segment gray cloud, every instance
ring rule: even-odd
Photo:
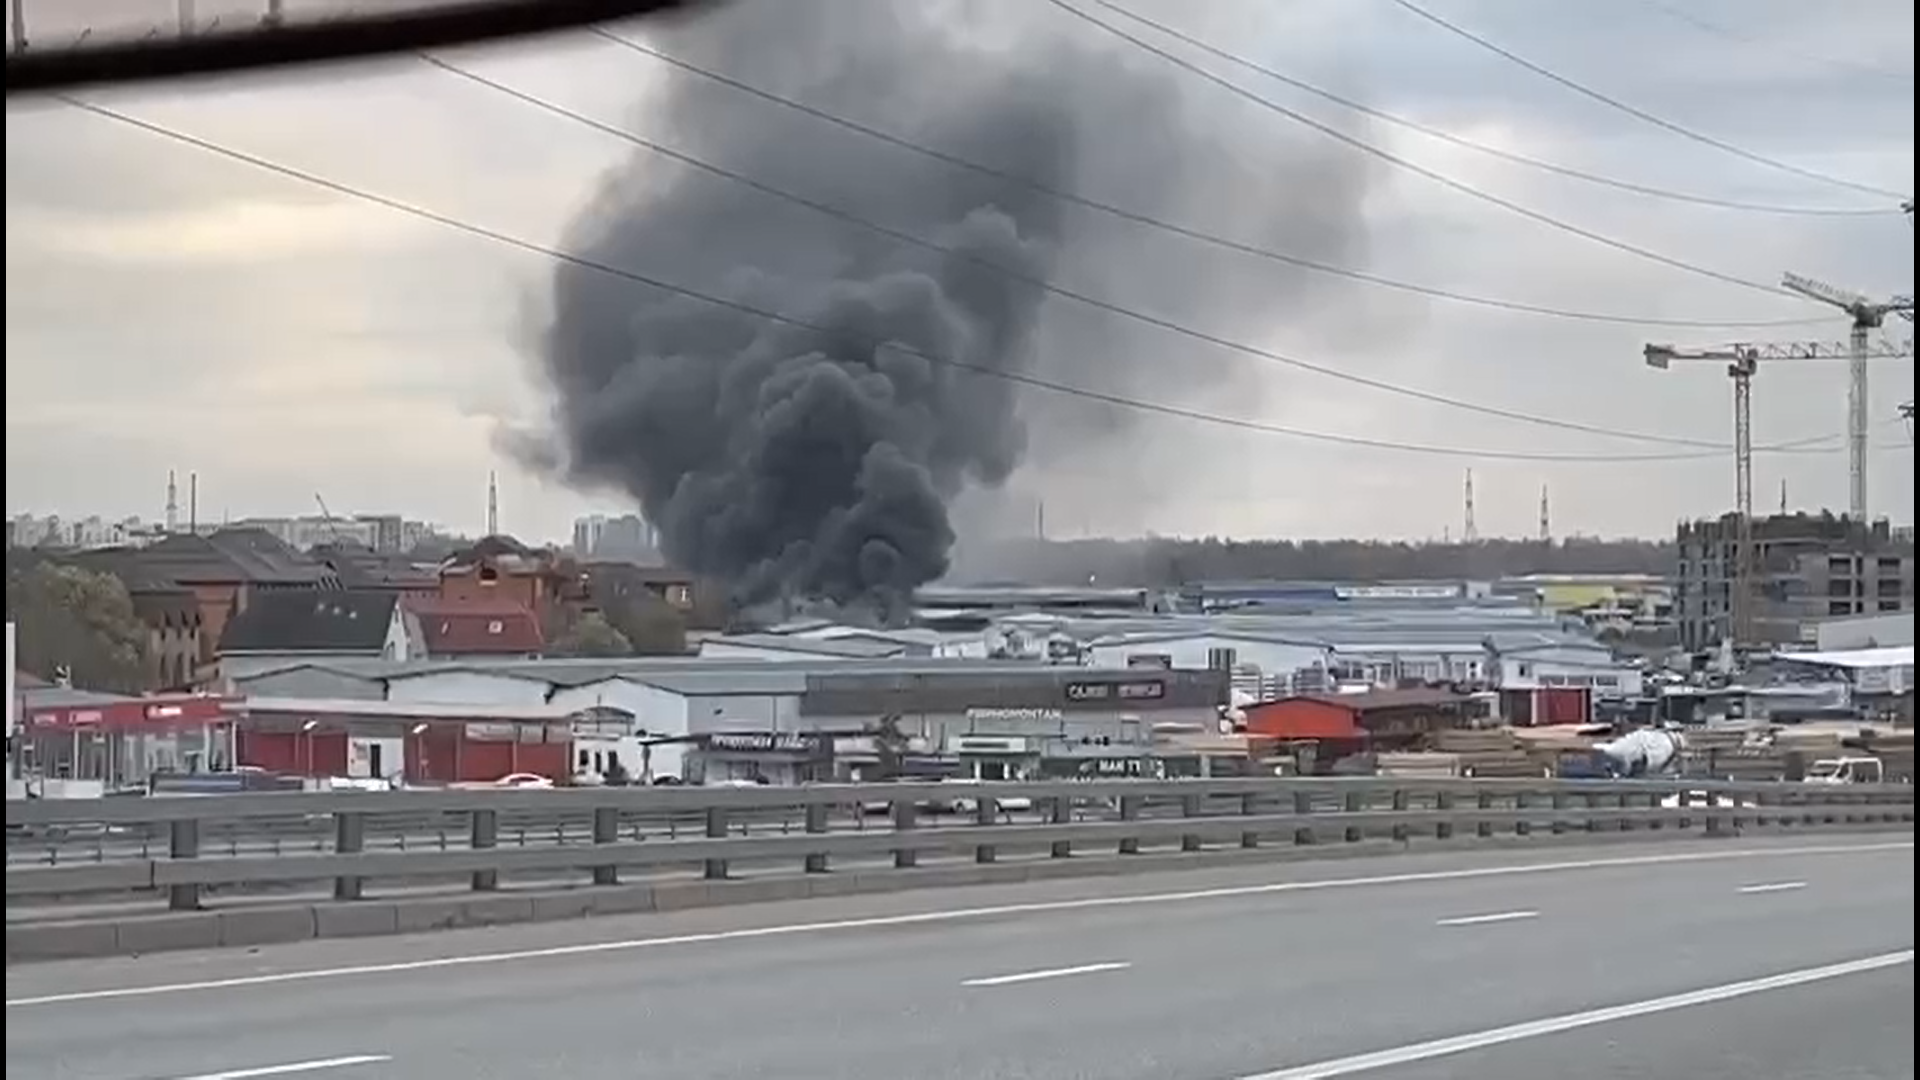
[[[542,261],[393,216],[388,236],[342,227],[330,196],[58,109],[8,107],[8,484],[10,509],[157,513],[165,463],[200,467],[204,484],[241,509],[303,511],[317,471],[332,505],[404,505],[469,528],[478,527],[493,424],[477,407],[522,423],[541,417],[540,388],[527,380],[512,322],[521,299],[552,272]],[[1165,196],[1164,216],[1281,247],[1303,247],[1389,275],[1538,303],[1677,316],[1775,319],[1808,309],[1672,273],[1520,221],[1363,159],[1182,76],[1178,100],[1076,147],[1080,190],[1124,202],[1140,162],[1179,146],[1189,191]],[[1313,279],[1074,212],[1063,218],[1053,280],[1159,314],[1367,375],[1523,410],[1699,437],[1727,436],[1727,387],[1712,371],[1650,373],[1637,361],[1645,331],[1500,314]],[[1649,5],[1432,0],[1436,11],[1644,107],[1784,159],[1905,189],[1912,183],[1911,87],[1796,58],[1805,52],[1911,65],[1911,6],[1856,0],[1842,19],[1786,0],[1669,0],[1752,37],[1734,42],[1679,25]],[[553,242],[624,146],[447,77],[400,63],[112,95],[129,112],[528,237]],[[1029,455],[999,505],[959,513],[961,532],[990,510],[1026,523],[1043,497],[1052,530],[1429,535],[1458,520],[1461,461],[1352,449],[1145,417],[1126,422],[1120,438],[1082,439],[1111,416],[1050,423],[1046,403],[1022,400]],[[1708,194],[1773,201],[1848,203],[1851,197],[1750,166],[1612,114],[1369,0],[1220,0],[1203,5],[1135,2],[1158,17],[1286,71],[1458,132],[1571,165]],[[1188,400],[1225,414],[1314,429],[1500,449],[1636,453],[1638,445],[1494,422],[1204,349],[1047,300],[1034,339],[1035,364],[1070,344],[1156,358],[1093,373],[1140,397]],[[1383,129],[1363,135],[1462,179],[1621,238],[1763,278],[1790,267],[1877,292],[1911,289],[1912,235],[1906,224],[1763,218],[1663,204],[1543,176]],[[1648,534],[1728,504],[1731,467],[1717,459],[1643,467],[1476,462],[1482,531],[1530,532],[1540,484],[1552,484],[1558,528]],[[623,49],[568,39],[462,58],[494,78],[679,145],[654,97],[663,73]],[[143,263],[45,240],[53,227],[206,238],[239,207],[270,207],[276,244],[221,261],[203,245]],[[1840,430],[1845,379],[1834,365],[1791,365],[1763,373],[1755,408],[1762,441]],[[943,5],[933,17],[980,48],[1001,48],[1009,26],[1049,27],[1119,64],[1147,63],[1021,1]],[[1785,480],[1795,505],[1831,505],[1845,497],[1843,456],[1764,457],[1756,486],[1771,493]],[[518,531],[557,536],[587,499],[506,471],[506,521]],[[1913,459],[1898,424],[1888,423],[1874,478],[1875,506],[1910,521]],[[1259,202],[1326,168],[1349,170],[1347,191],[1307,215],[1264,214]],[[1874,415],[1913,395],[1910,361],[1874,368]],[[813,141],[890,171],[914,168],[858,140],[812,131]],[[1357,207],[1368,228],[1326,240],[1311,233],[1323,209]],[[797,165],[769,177],[830,202],[841,193]],[[1247,84],[1335,123],[1349,118],[1248,76]],[[864,120],[890,122],[892,103],[833,100]],[[726,282],[692,266],[672,276],[710,288]],[[1779,335],[1841,337],[1841,320]],[[1708,331],[1670,335],[1706,344],[1736,336]],[[926,271],[923,253],[888,256]],[[747,124],[749,103],[719,104]]]

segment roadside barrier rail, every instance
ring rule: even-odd
[[[8,802],[8,906],[163,894],[171,911],[199,911],[209,891],[238,892],[330,881],[334,900],[360,900],[369,885],[463,876],[471,891],[497,891],[504,874],[619,885],[622,871],[693,867],[708,881],[726,880],[743,864],[775,864],[805,874],[825,874],[840,860],[877,860],[905,872],[940,854],[986,865],[1007,856],[1062,860],[1080,854],[1351,843],[1369,839],[1456,839],[1631,831],[1676,835],[1723,835],[1742,830],[1877,827],[1914,822],[1913,786],[1671,780],[1581,781],[1394,778],[1365,777],[812,785],[797,787],[662,787],[250,794]],[[27,862],[13,853],[64,834],[137,839],[95,842],[84,857]],[[208,845],[210,835],[272,837],[292,821],[301,843]],[[399,836],[399,846],[369,844],[380,835]]]

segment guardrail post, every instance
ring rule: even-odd
[[[1556,791],[1550,795],[1550,804],[1553,815],[1550,824],[1550,832],[1554,835],[1564,835],[1567,831],[1567,824],[1564,817],[1564,811],[1568,808],[1569,800],[1564,792]]]
[[[1197,818],[1203,816],[1203,807],[1201,797],[1194,795],[1183,795],[1181,799],[1181,813],[1183,818]],[[1202,841],[1200,836],[1192,834],[1182,834],[1180,843],[1182,852],[1196,852],[1202,849]]]
[[[491,809],[471,810],[469,847],[474,851],[486,851],[496,848],[498,844],[498,811]],[[495,891],[498,887],[498,871],[494,869],[478,869],[471,873],[471,887],[473,891]]]
[[[896,799],[891,804],[893,824],[896,833],[911,833],[917,826],[917,805],[912,799]],[[893,855],[895,869],[912,869],[917,863],[917,850],[910,847],[895,848]]]
[[[1346,813],[1355,814],[1364,812],[1366,805],[1366,795],[1358,791],[1349,791],[1344,795],[1343,808]],[[1364,838],[1364,831],[1362,827],[1356,824],[1349,824],[1345,831],[1345,840],[1350,843],[1359,842]]]
[[[981,796],[975,804],[975,826],[983,828],[990,828],[996,824],[999,811],[997,800],[990,796]],[[974,856],[975,863],[984,864],[994,863],[997,854],[995,846],[989,843],[975,845]]]
[[[1142,800],[1139,796],[1123,795],[1119,802],[1119,817],[1125,823],[1139,820],[1142,807]],[[1140,851],[1140,839],[1134,835],[1120,838],[1117,851],[1122,855],[1136,855]]]
[[[359,854],[364,850],[365,815],[358,811],[336,811],[334,815],[335,827],[335,853],[340,855]],[[357,876],[343,875],[335,878],[333,894],[336,901],[350,901],[362,899],[365,879]]]
[[[1516,791],[1513,796],[1513,803],[1516,814],[1513,831],[1516,836],[1524,837],[1531,834],[1531,822],[1526,815],[1531,811],[1531,800],[1528,793],[1523,791]]]
[[[200,838],[199,821],[194,819],[172,820],[169,829],[169,858],[174,859],[197,859],[199,855]],[[170,911],[193,911],[201,908],[201,885],[189,883],[170,885],[168,891],[168,900]]]
[[[1485,812],[1493,810],[1494,797],[1491,791],[1481,790],[1476,793],[1476,805],[1478,810]],[[1484,817],[1476,821],[1475,830],[1476,836],[1480,838],[1491,838],[1494,834],[1494,826],[1492,821]]]
[[[1065,825],[1071,823],[1071,798],[1056,797],[1051,800],[1049,819],[1052,825]],[[1072,844],[1070,840],[1060,840],[1051,843],[1050,854],[1051,858],[1069,858],[1072,853]]]
[[[729,824],[726,810],[719,807],[709,807],[705,813],[705,836],[709,839],[719,840],[729,838]],[[722,858],[706,859],[703,866],[703,877],[707,880],[725,880],[728,876],[728,861]]]
[[[1391,794],[1391,809],[1397,813],[1405,813],[1409,808],[1409,796],[1406,790],[1397,788]],[[1409,826],[1402,820],[1396,819],[1391,829],[1392,840],[1405,844],[1409,839]]]
[[[1259,797],[1250,793],[1240,796],[1240,811],[1243,816],[1257,816],[1259,808]],[[1260,838],[1257,832],[1250,829],[1242,832],[1240,840],[1240,846],[1245,849],[1257,848],[1260,843]]]
[[[1310,792],[1296,789],[1292,797],[1294,815],[1298,818],[1310,818],[1313,811],[1313,801]],[[1294,844],[1301,846],[1310,846],[1316,844],[1316,834],[1312,823],[1296,826],[1294,834]]]
[[[831,807],[823,803],[811,803],[804,807],[804,831],[810,835],[821,835],[829,832],[829,816]],[[804,869],[806,873],[826,873],[829,866],[828,857],[825,853],[815,852],[804,856]]]
[[[608,806],[594,808],[592,837],[594,845],[610,845],[618,842],[619,811],[617,807]],[[618,868],[614,863],[592,867],[592,880],[594,884],[610,886],[618,884]]]
[[[1442,791],[1435,793],[1435,809],[1442,815],[1450,814],[1454,808],[1454,794],[1450,791]],[[1450,819],[1443,817],[1435,824],[1435,837],[1439,840],[1447,840],[1452,838],[1454,831],[1454,824]]]

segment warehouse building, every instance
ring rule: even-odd
[[[589,712],[631,718],[623,736],[644,750],[646,760],[628,770],[647,779],[795,781],[870,776],[905,763],[916,772],[994,778],[1086,773],[1150,755],[1156,729],[1214,727],[1228,698],[1227,672],[1108,669],[997,661],[931,660],[720,661],[632,659],[484,664],[313,665],[262,673],[241,690],[254,697],[317,697],[324,688],[335,702],[365,701],[365,711],[430,706],[475,711],[509,708],[568,717]]]

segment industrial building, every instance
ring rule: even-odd
[[[278,716],[280,726],[386,724],[378,738],[395,739],[419,724],[426,735],[435,720],[485,722],[498,710],[516,711],[513,723],[570,725],[582,715],[594,716],[598,735],[617,738],[627,773],[646,780],[797,782],[804,779],[871,777],[889,752],[923,773],[998,778],[1079,773],[1147,757],[1160,730],[1213,730],[1229,697],[1226,672],[1113,670],[998,661],[800,661],[636,660],[460,665],[355,663],[298,665],[240,680],[252,710]],[[403,741],[381,752],[404,761],[411,748]],[[567,741],[543,728],[540,744]]]
[[[1802,626],[1824,618],[1913,611],[1914,549],[1911,532],[1893,530],[1885,519],[1868,524],[1830,515],[1791,514],[1758,519],[1752,522],[1755,571],[1751,598],[1755,641],[1742,644],[1785,644],[1803,641]],[[1678,564],[1673,603],[1681,647],[1696,652],[1715,647],[1733,635],[1734,591],[1738,566],[1738,518],[1730,513],[1718,519],[1683,523],[1677,533]]]

